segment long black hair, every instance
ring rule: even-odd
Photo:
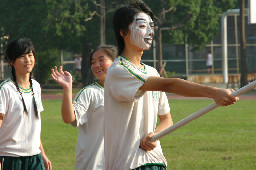
[[[133,2],[128,5],[121,7],[115,11],[113,18],[113,25],[114,33],[116,38],[118,49],[118,55],[121,55],[125,46],[123,37],[120,34],[120,30],[124,36],[127,35],[129,28],[129,26],[134,20],[135,15],[140,12],[143,12],[149,15],[152,19],[153,21],[154,16],[152,10],[142,1],[136,1],[134,2]]]
[[[12,78],[18,91],[21,96],[25,113],[28,114],[27,108],[25,104],[24,99],[21,92],[17,82],[16,79],[16,74],[14,66],[10,63],[14,63],[16,60],[18,58],[25,54],[32,52],[35,58],[35,49],[33,44],[31,40],[27,38],[22,38],[20,39],[15,40],[8,44],[7,48],[5,52],[5,58],[11,67]],[[30,86],[32,91],[33,101],[34,108],[36,117],[38,118],[38,112],[33,89],[31,77],[32,75],[32,71],[29,78],[30,84]]]

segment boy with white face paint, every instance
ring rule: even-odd
[[[113,25],[118,47],[118,52],[119,56],[110,67],[105,82],[104,96],[105,106],[105,132],[104,136],[105,140],[105,166],[106,170],[127,170],[131,169],[142,170],[150,169],[158,170],[162,170],[166,169],[167,163],[163,154],[159,141],[150,142],[150,138],[154,135],[162,131],[173,124],[170,112],[168,101],[165,92],[170,92],[185,96],[209,97],[214,99],[216,103],[223,106],[235,103],[238,99],[231,96],[231,90],[221,89],[213,87],[204,86],[180,79],[176,78],[161,78],[155,69],[140,62],[143,54],[143,50],[149,49],[151,45],[153,34],[153,14],[149,7],[142,2],[136,2],[118,9],[113,16]],[[156,128],[157,120],[157,117],[159,117],[160,122]]]

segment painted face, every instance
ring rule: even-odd
[[[21,55],[21,56],[16,59],[14,63],[12,61],[11,63],[15,69],[16,74],[26,74],[31,72],[34,67],[35,63],[35,58],[32,52],[29,52],[29,53]]]
[[[135,17],[133,22],[129,25],[130,35],[131,35],[130,37],[131,43],[132,43],[140,48],[141,48],[144,50],[146,50],[150,48],[152,43],[152,39],[154,34],[154,25],[153,21],[150,16],[145,13],[138,13]]]
[[[91,69],[95,77],[101,81],[102,82],[104,82],[107,74],[107,70],[112,63],[113,62],[108,56],[101,48],[100,50],[99,50],[95,52],[94,53],[92,57],[91,65]]]

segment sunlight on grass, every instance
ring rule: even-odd
[[[256,108],[255,101],[251,100],[241,100],[234,105],[226,107],[220,107],[193,121],[161,139],[161,143],[164,154],[168,162],[168,169],[182,170],[229,169],[256,169],[256,154],[255,150],[256,146],[256,137],[255,133],[256,123]],[[61,107],[61,100],[43,100],[44,110],[42,113],[42,142],[47,155],[52,162],[54,170],[75,170],[75,153],[78,128],[73,128],[71,125],[65,124],[62,120],[60,111]],[[169,100],[173,122],[176,123],[181,120],[212,103],[212,100]]]

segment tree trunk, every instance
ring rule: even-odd
[[[247,66],[246,48],[245,31],[245,23],[244,19],[245,7],[245,2],[244,0],[240,0],[240,54],[241,58],[240,61],[241,71],[240,86],[242,87],[246,85],[248,83],[247,78],[248,71]]]
[[[100,45],[104,45],[105,43],[105,21],[106,23],[105,19],[106,15],[105,10],[105,0],[100,0],[100,15],[101,13],[100,18]]]
[[[162,66],[162,41],[161,30],[159,27],[155,32],[156,46],[156,50],[157,66],[157,71],[159,72]]]
[[[88,42],[84,43],[82,55],[82,66],[81,70],[82,76],[82,80],[83,86],[86,86],[92,84],[94,81],[94,77],[91,71],[89,60],[90,54],[90,50],[91,52],[92,47],[91,43],[86,43]]]

